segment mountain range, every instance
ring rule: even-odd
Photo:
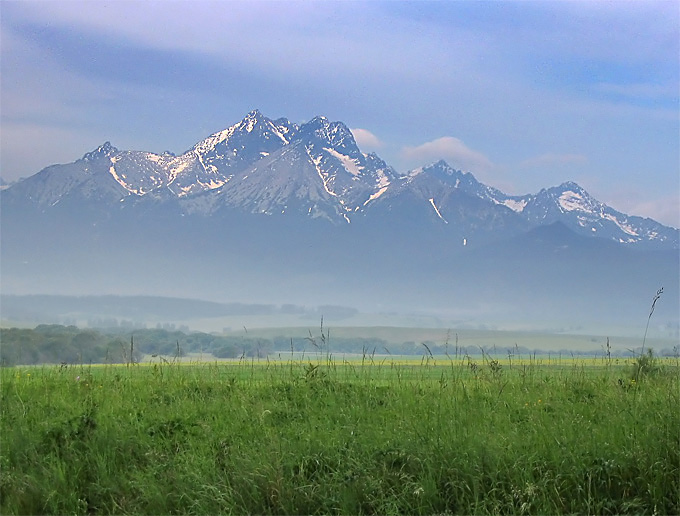
[[[146,294],[204,298],[218,301],[283,302],[310,304],[344,303],[365,309],[442,311],[460,318],[487,317],[554,319],[566,316],[624,319],[637,313],[661,284],[677,294],[680,232],[651,219],[627,215],[596,200],[573,181],[522,196],[508,195],[441,161],[401,174],[374,153],[362,153],[347,125],[320,116],[300,125],[283,118],[271,120],[255,109],[237,123],[202,140],[180,155],[116,149],[108,142],[70,164],[53,165],[0,191],[2,239],[1,246],[3,291],[11,293]],[[677,319],[677,295],[669,303],[668,317]],[[604,306],[599,295],[612,301]]]

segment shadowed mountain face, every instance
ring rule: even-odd
[[[644,316],[649,296],[663,285],[667,293],[667,317],[678,319],[679,231],[640,217],[627,216],[595,200],[577,184],[569,182],[526,196],[509,196],[440,161],[401,175],[376,155],[362,153],[346,125],[319,117],[299,126],[284,119],[271,120],[254,110],[238,123],[203,140],[179,156],[119,150],[107,143],[70,164],[54,165],[0,191],[2,235],[1,249],[3,290],[8,293],[139,294],[166,295],[228,301],[316,304],[340,303],[368,310],[431,310],[481,318],[508,317],[530,320],[588,317],[610,321]]]

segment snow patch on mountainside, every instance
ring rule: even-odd
[[[273,133],[285,144],[291,143],[290,142],[289,138],[285,135],[289,132],[288,128],[281,126],[277,126],[272,124],[271,128],[270,128]],[[270,153],[261,153],[264,155],[268,155]]]
[[[429,201],[439,218],[447,224],[448,224],[448,222],[441,214],[435,203],[433,198],[430,198]]]
[[[558,204],[564,212],[579,211],[590,213],[594,213],[597,204],[589,197],[584,197],[581,193],[571,190],[564,190],[561,194],[558,200]]]
[[[244,128],[246,132],[251,133],[255,125],[257,122],[256,118],[251,116],[248,116],[246,120],[247,120],[247,122],[245,128]]]
[[[218,180],[212,179],[208,182],[200,182],[199,180],[199,184],[209,190],[212,190],[220,187],[227,183],[227,181],[225,180]]]
[[[135,189],[128,184],[124,179],[124,176],[119,176],[115,168],[116,159],[112,157],[111,162],[112,163],[109,169],[109,172],[116,182],[129,192],[133,193],[140,196],[145,194],[146,192],[142,190]]]
[[[385,187],[381,187],[378,191],[373,194],[363,203],[365,207],[368,203],[377,199],[384,194],[387,190],[387,186],[383,186]]]
[[[320,166],[321,160],[322,162],[322,157],[320,156],[316,158],[313,157],[309,148],[305,146],[305,149],[310,160],[314,165],[317,173],[321,180],[323,185],[324,190],[330,195],[337,198],[337,194],[331,190],[328,186],[329,179],[328,174],[323,171]]]
[[[381,189],[386,189],[390,184],[390,180],[383,170],[379,169],[377,173],[378,175],[378,187]]]
[[[180,161],[180,163],[171,170],[170,181],[172,183],[178,175],[185,171],[190,165],[191,163],[192,162],[186,159],[182,161]]]
[[[527,205],[527,201],[524,199],[520,200],[508,199],[503,200],[500,204],[504,205],[517,213],[521,213]]]
[[[199,163],[204,170],[204,171],[208,173],[217,174],[218,170],[216,166],[211,164],[206,164],[203,159],[202,154],[202,153],[197,150],[194,152],[199,162]]]
[[[360,176],[362,171],[364,167],[358,165],[356,160],[349,157],[331,148],[325,147],[323,149],[331,155],[340,161],[345,169],[351,174],[356,177]]]
[[[219,144],[228,139],[233,135],[235,130],[236,130],[237,126],[235,125],[214,134],[203,140],[195,145],[193,150],[199,155],[204,154],[212,150]]]
[[[148,160],[158,164],[165,161],[163,157],[163,156],[157,154],[151,153],[146,153],[145,156]]]
[[[623,223],[619,221],[616,217],[612,215],[607,213],[603,213],[602,216],[604,219],[609,220],[613,222],[623,231],[628,234],[632,236],[639,236],[638,232],[634,228],[628,224]]]

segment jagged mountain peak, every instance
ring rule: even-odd
[[[283,144],[289,143],[290,139],[287,135],[295,127],[286,118],[280,118],[274,121],[263,115],[257,108],[247,114],[242,121],[235,125],[236,130],[247,133],[251,133],[255,132],[261,138],[269,139],[273,137],[280,139]]]
[[[245,130],[246,132],[250,132],[259,124],[264,125],[271,121],[261,113],[258,109],[254,109],[247,114],[237,125],[239,129]]]
[[[313,143],[320,143],[323,145],[327,145],[334,149],[347,155],[354,155],[361,154],[354,137],[349,128],[342,122],[332,122],[324,116],[317,116],[301,126],[297,135],[297,139],[301,139]]]
[[[108,157],[120,151],[116,147],[112,146],[110,142],[106,141],[101,145],[94,150],[85,154],[82,159],[85,160],[91,160],[103,157]]]
[[[536,204],[541,204],[546,203],[555,204],[558,209],[563,212],[575,212],[596,213],[601,212],[607,207],[592,197],[587,191],[574,181],[568,181],[556,186],[541,190],[534,198]]]
[[[439,160],[427,166],[418,168],[410,172],[406,176],[405,183],[423,184],[427,183],[440,188],[450,188],[463,191],[471,195],[495,202],[496,198],[501,197],[505,198],[503,193],[478,181],[472,173],[459,170],[451,166],[444,160]]]
[[[290,134],[296,127],[283,117],[275,122],[263,115],[260,111],[256,109],[248,113],[241,121],[227,128],[212,134],[208,137],[194,145],[190,150],[202,155],[212,153],[221,154],[224,159],[230,153],[236,155],[240,149],[256,144],[265,140],[274,140],[276,145],[284,145],[290,142]]]
[[[450,166],[445,160],[442,159],[423,168],[422,171],[429,176],[434,177],[448,183],[459,184],[460,180],[468,175],[477,183],[476,179],[471,174],[467,174]]]
[[[558,185],[542,189],[537,195],[549,195],[558,197],[565,193],[569,193],[587,199],[593,199],[591,195],[580,185],[574,181],[570,180]]]
[[[440,159],[437,161],[432,163],[425,168],[431,169],[435,169],[434,168],[443,170],[450,174],[456,173],[457,172],[461,172],[451,167],[444,159]]]
[[[562,183],[556,187],[552,187],[557,189],[566,190],[575,190],[579,192],[585,192],[585,190],[577,183],[574,181],[570,180]]]

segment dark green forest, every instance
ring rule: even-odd
[[[219,358],[254,357],[263,357],[272,351],[272,342],[264,339],[252,339],[244,337],[228,337],[196,332],[190,333],[160,329],[142,329],[124,333],[104,330],[80,329],[75,326],[49,325],[40,325],[33,329],[0,329],[0,362],[3,366],[26,365],[45,363],[59,364],[118,363],[137,362],[145,355],[183,356],[192,352],[203,352]]]

